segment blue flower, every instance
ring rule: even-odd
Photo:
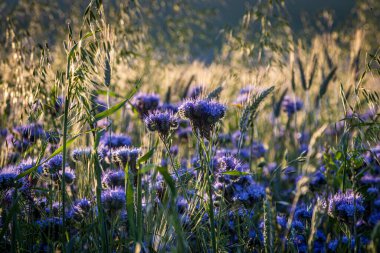
[[[116,148],[126,146],[131,146],[132,144],[131,138],[129,136],[116,134],[112,134],[111,136],[107,134],[102,137],[100,144],[108,148]]]
[[[87,147],[83,148],[78,148],[73,150],[71,154],[72,159],[76,162],[85,162],[90,160],[91,154],[91,148]]]
[[[303,103],[300,99],[296,98],[292,99],[291,97],[287,96],[286,96],[283,101],[282,104],[283,110],[287,113],[289,117],[295,113],[295,112],[300,111],[303,107]]]
[[[119,188],[114,188],[116,189],[108,189],[102,192],[101,199],[101,201],[103,205],[105,210],[111,212],[111,214],[115,214],[115,212],[121,211],[121,210],[125,205],[126,198],[125,196],[125,192],[123,189]]]
[[[156,94],[151,94],[139,93],[134,97],[133,104],[136,109],[139,113],[141,118],[144,118],[148,113],[158,109],[159,103],[160,103],[160,99],[158,95]]]
[[[15,131],[19,133],[23,139],[25,139],[33,143],[34,142],[39,139],[45,137],[45,133],[43,129],[42,125],[36,123],[32,123],[28,125],[19,126],[15,127]]]
[[[209,139],[211,134],[211,132],[214,128],[215,124],[219,122],[225,115],[226,111],[226,107],[222,104],[215,101],[209,100],[201,100],[189,100],[183,103],[179,108],[179,115],[183,118],[189,120],[193,128],[193,131],[197,132],[199,131],[200,136]]]
[[[65,172],[63,175],[63,171],[61,171],[59,172],[61,176],[67,185],[69,185],[73,184],[76,177],[75,178],[75,174],[74,171],[70,168],[65,168]]]
[[[119,163],[124,167],[128,164],[131,168],[135,168],[137,160],[141,152],[141,150],[140,148],[128,147],[120,147],[120,148],[112,150],[112,160]]]
[[[169,112],[165,112],[155,111],[153,112],[148,114],[144,119],[145,124],[148,130],[152,132],[158,132],[158,133],[162,138],[166,139],[173,130],[177,129],[179,125],[178,118],[171,113]]]
[[[3,168],[0,171],[0,190],[5,190],[15,186],[16,182],[16,179],[19,174],[19,170],[15,167],[14,166],[11,166]]]
[[[43,166],[44,172],[47,174],[53,174],[59,171],[62,167],[63,159],[62,155],[56,155],[46,162]]]
[[[327,247],[329,251],[334,252],[337,250],[339,243],[338,239],[334,239],[329,242]]]
[[[103,177],[102,182],[104,184],[108,187],[114,188],[115,187],[124,187],[125,181],[125,174],[123,170],[117,170],[115,171],[111,170],[106,173],[105,173]]]
[[[361,216],[364,213],[365,209],[363,205],[363,200],[360,194],[352,192],[353,191],[348,191],[345,193],[338,193],[334,195],[329,197],[328,214],[332,217],[344,222],[351,223],[354,221],[354,215],[356,214],[357,217]]]

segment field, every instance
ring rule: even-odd
[[[52,3],[20,1],[0,3],[0,11],[9,11],[0,26],[0,189],[0,252],[281,252],[380,252],[380,119],[379,115],[380,89],[380,4],[375,1],[357,1],[350,24],[335,25],[333,13],[324,10],[313,24],[297,32],[287,20],[286,3],[281,1],[258,1],[248,5],[237,26],[221,28],[217,40],[206,41],[205,37],[218,22],[211,23],[213,13],[203,6],[203,1],[167,1],[166,5],[158,1],[147,3],[92,0],[85,4],[62,0]]]

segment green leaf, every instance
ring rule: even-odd
[[[37,168],[51,159],[58,154],[62,152],[63,148],[63,145],[62,145],[54,151],[50,156],[41,163],[37,164],[33,167],[21,173],[17,176],[17,179],[19,179],[31,173],[36,170],[37,170]],[[66,147],[69,147],[73,142],[79,135],[76,136],[70,139],[66,142]]]
[[[237,171],[238,170],[234,170],[230,171],[224,172],[222,174],[226,175],[235,176],[239,176],[250,175],[250,173]]]
[[[138,162],[136,163],[141,164],[145,162],[150,159],[153,155],[158,144],[158,140],[152,149],[151,149],[145,154],[136,161]]]
[[[177,194],[176,193],[175,183],[173,179],[169,173],[166,167],[157,166],[156,169],[163,177],[165,181],[168,185],[173,195]]]
[[[138,83],[134,88],[128,95],[125,99],[120,102],[112,107],[102,112],[95,115],[95,121],[98,121],[111,115],[117,111],[125,105],[133,96],[137,91],[140,85]]]

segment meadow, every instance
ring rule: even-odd
[[[223,28],[221,45],[209,63],[191,57],[190,39],[208,29],[209,12],[196,12],[180,1],[168,1],[166,6],[183,19],[171,19],[171,14],[158,11],[162,7],[158,1],[148,5],[134,1],[116,3],[98,0],[91,0],[83,9],[79,2],[66,10],[71,15],[68,24],[58,21],[66,18],[54,4],[29,5],[23,0],[1,25],[0,82],[0,252],[301,252],[380,252],[380,122],[379,118],[380,66],[379,23],[372,19],[373,12],[368,11],[371,2],[358,6],[357,26],[340,30],[332,27],[333,15],[326,11],[321,14],[319,32],[296,34],[285,18],[286,3],[282,1],[260,1],[246,10],[237,27]],[[170,16],[165,31],[155,37],[148,31],[164,15]],[[28,15],[27,26],[18,19],[20,13]],[[50,44],[40,40],[43,33],[48,33]]]

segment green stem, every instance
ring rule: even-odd
[[[98,156],[97,151],[97,149],[99,141],[99,136],[95,131],[94,133],[94,142],[93,155],[95,171],[96,182],[96,194],[97,204],[99,219],[100,227],[101,231],[102,251],[106,253],[110,251],[109,250],[107,235],[107,230],[104,212],[101,201],[102,187],[101,178],[101,174],[102,174]]]
[[[62,161],[62,176],[61,183],[62,205],[62,219],[63,225],[62,242],[62,246],[63,252],[66,252],[66,246],[65,248],[66,240],[66,217],[65,213],[66,195],[66,187],[64,178],[65,172],[66,162],[67,144],[68,120],[69,106],[70,102],[71,88],[70,90],[71,82],[71,78],[69,78],[69,82],[68,91],[67,95],[65,99],[64,113],[63,126],[63,140]]]

